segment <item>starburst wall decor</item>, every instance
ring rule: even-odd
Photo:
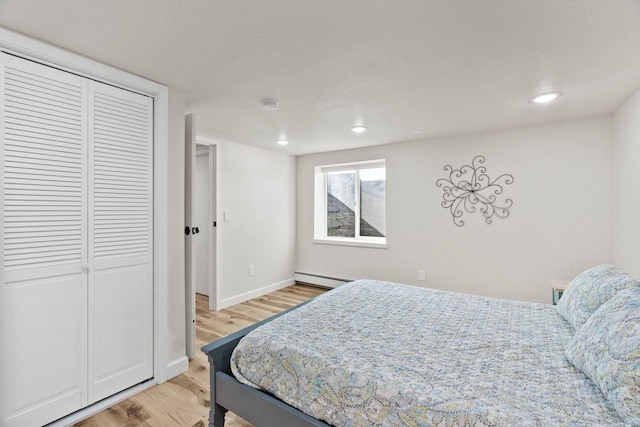
[[[486,173],[486,167],[481,165],[485,162],[485,157],[480,155],[473,158],[471,165],[464,165],[456,169],[449,165],[444,165],[444,170],[449,173],[449,177],[438,179],[435,184],[443,189],[443,199],[441,206],[450,210],[454,224],[459,227],[463,226],[464,222],[461,218],[465,212],[472,214],[477,210],[484,216],[486,224],[492,224],[494,218],[505,218],[509,216],[509,209],[513,206],[513,201],[507,198],[500,202],[497,197],[503,193],[503,186],[512,184],[514,180],[513,176],[509,174],[503,174],[492,181]]]

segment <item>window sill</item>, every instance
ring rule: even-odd
[[[377,248],[386,249],[387,245],[386,241],[382,242],[377,241],[373,241],[359,240],[343,238],[314,238],[313,243],[321,244],[336,245],[349,246],[362,247]]]

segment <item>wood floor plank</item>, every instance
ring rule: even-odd
[[[208,423],[208,413],[210,408],[209,393],[209,367],[206,355],[198,350],[194,359],[189,362],[189,370],[183,374],[134,396],[76,424],[77,427],[206,427]],[[326,289],[301,284],[297,284],[244,303],[238,304],[217,312],[208,311],[208,297],[196,294],[196,345],[198,349],[208,343],[265,319],[273,315],[326,292]],[[225,419],[225,427],[254,427],[234,414],[228,413]]]

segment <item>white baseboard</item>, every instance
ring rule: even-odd
[[[344,279],[336,278],[314,274],[295,272],[294,277],[295,281],[325,287],[334,288],[343,284],[352,281],[348,279]]]
[[[168,380],[187,371],[189,368],[189,359],[185,356],[172,361],[167,365],[167,378]]]
[[[292,278],[269,285],[247,292],[231,297],[220,300],[217,309],[220,310],[236,304],[244,302],[284,288],[295,284],[295,280]]]

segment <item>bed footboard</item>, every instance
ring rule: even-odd
[[[247,334],[258,327],[276,318],[309,302],[309,300],[299,305],[202,347],[202,351],[207,354],[210,366],[210,404],[209,427],[224,427],[225,414],[229,410],[258,427],[316,427],[329,425],[315,419],[269,395],[239,382],[233,377],[230,365],[230,358],[233,351],[241,339]]]
[[[202,351],[207,353],[210,367],[210,400],[209,427],[224,427],[224,420],[227,409],[218,404],[217,397],[216,378],[216,374],[220,372],[231,375],[230,360],[232,352],[240,340],[248,331],[243,330],[202,347]]]

